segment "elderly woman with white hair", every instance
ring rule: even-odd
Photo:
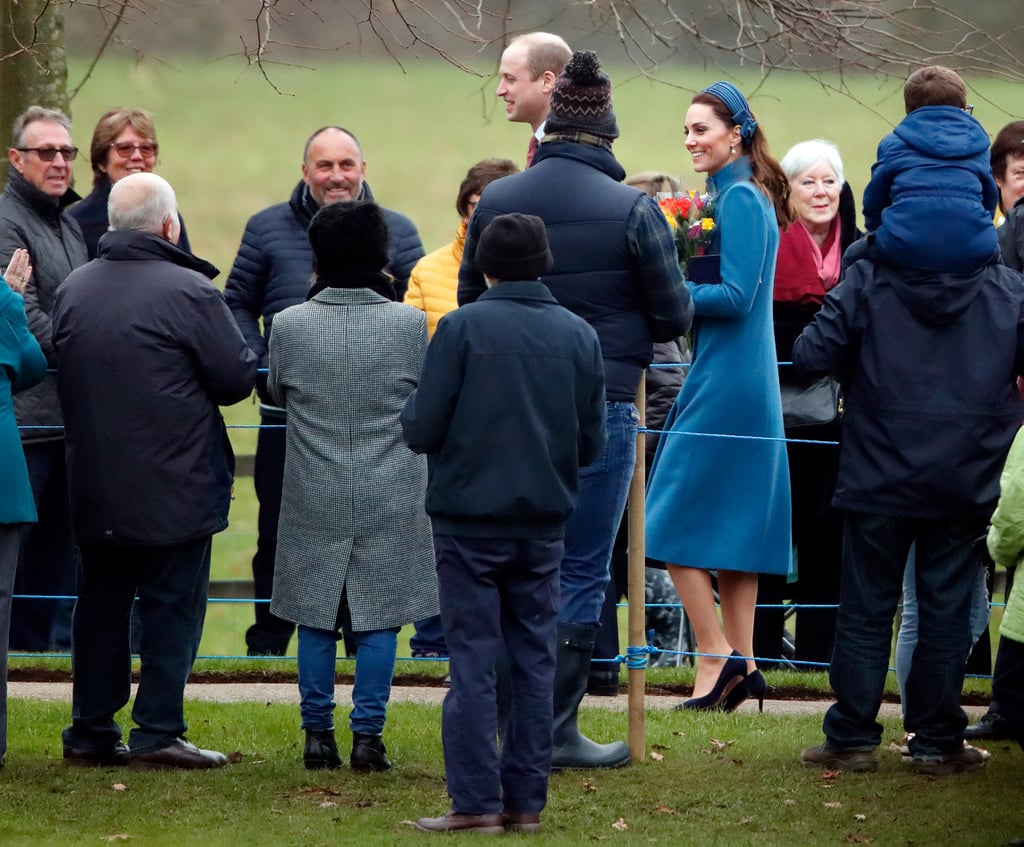
[[[853,193],[844,178],[843,163],[836,145],[816,138],[795,144],[779,162],[791,186],[790,203],[795,220],[781,234],[774,284],[773,315],[778,361],[789,363],[794,340],[818,312],[826,292],[838,283],[843,252],[860,234],[857,229]],[[784,628],[781,600],[791,596],[798,605],[833,606],[838,602],[843,518],[830,504],[839,453],[835,446],[789,442],[787,446],[792,497],[792,533],[796,556],[797,583],[787,585],[786,577],[762,575],[760,580],[754,642],[755,656],[769,660],[782,658]],[[813,670],[830,661],[835,629],[836,608],[805,608],[799,610],[795,654],[799,669]],[[838,441],[840,420],[800,424],[791,413],[787,397],[816,381],[798,376],[788,364],[781,364],[779,374],[783,392],[783,410],[787,439]]]

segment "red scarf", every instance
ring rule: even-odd
[[[835,286],[838,281],[841,266],[840,231],[840,218],[838,213],[832,222],[824,243],[820,248],[807,228],[801,221],[796,221],[781,233],[776,268],[773,297],[775,301],[805,303],[820,303],[828,290]]]

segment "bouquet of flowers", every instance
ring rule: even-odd
[[[659,206],[666,217],[673,231],[680,264],[685,268],[687,263],[692,257],[705,255],[711,240],[716,223],[714,216],[714,199],[709,193],[701,194],[695,191],[666,196],[659,198]]]

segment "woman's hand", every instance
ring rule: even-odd
[[[17,293],[22,294],[31,275],[32,269],[28,250],[24,248],[18,248],[14,252],[3,276],[9,287]]]

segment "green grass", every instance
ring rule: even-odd
[[[195,773],[137,773],[125,770],[74,770],[61,765],[59,733],[67,719],[67,705],[15,699],[10,706],[11,738],[6,768],[0,774],[0,843],[6,845],[127,843],[151,845],[381,845],[438,843],[438,837],[419,833],[408,823],[420,816],[441,814],[446,807],[438,707],[401,703],[391,705],[386,737],[394,768],[390,773],[359,776],[347,770],[309,773],[302,768],[297,709],[284,705],[187,703],[191,737],[201,745],[239,754],[237,764],[218,771]],[[616,772],[570,772],[552,776],[543,833],[529,843],[539,845],[594,843],[728,845],[998,845],[1024,834],[1019,798],[1024,787],[1024,756],[1016,746],[997,745],[987,769],[975,774],[943,778],[917,777],[894,752],[882,749],[877,774],[828,776],[798,764],[800,748],[820,741],[820,716],[687,714],[655,709],[647,714],[647,760]],[[602,741],[625,737],[625,714],[585,708],[584,730]],[[886,720],[883,747],[901,734],[893,721]],[[348,747],[348,732],[339,731],[340,744]],[[454,836],[447,843],[463,843],[469,836]]]

